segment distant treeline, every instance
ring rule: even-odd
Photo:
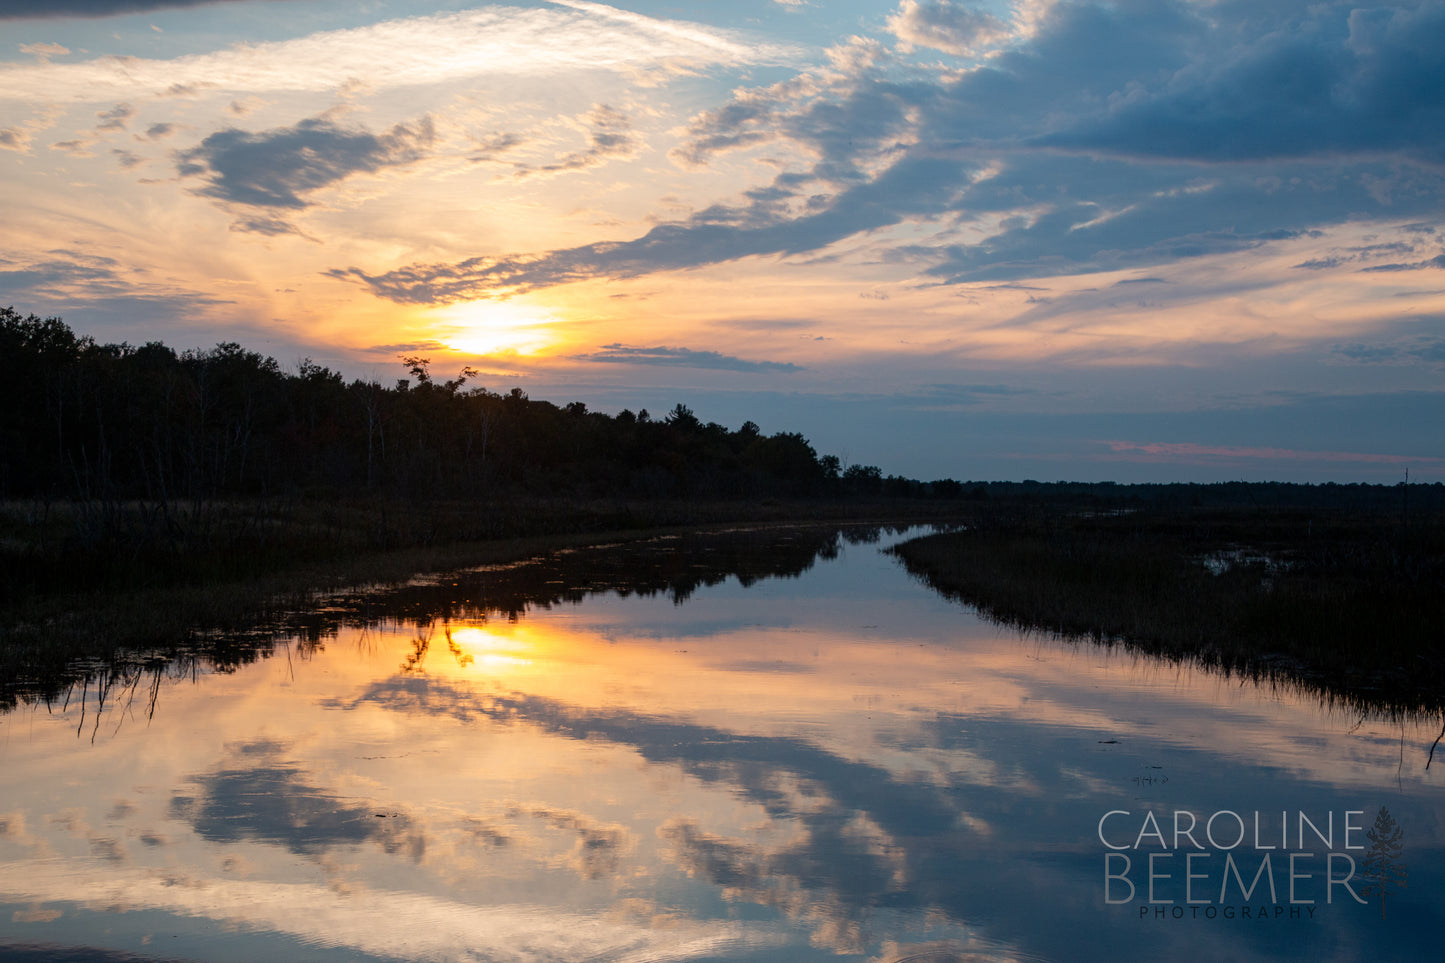
[[[366,495],[412,503],[437,500],[517,497],[644,500],[845,499],[940,499],[978,504],[1105,510],[1134,507],[1317,508],[1377,513],[1445,511],[1445,485],[1403,485],[1253,483],[1173,484],[919,481],[821,454],[799,433],[764,434],[751,420],[735,430],[701,420],[682,402],[658,419],[645,412],[596,413],[581,402],[559,405],[529,398],[518,387],[500,394],[472,384],[473,369],[440,381],[422,356],[401,359],[410,376],[387,383],[345,377],[308,359],[289,372],[275,360],[231,342],[179,353],[161,342],[102,344],[71,330],[62,320],[0,308],[0,353],[9,369],[0,383],[0,498],[57,499],[92,505],[140,500],[159,506],[253,496],[320,499]]]
[[[662,418],[625,410],[614,416],[590,410],[581,402],[559,405],[529,398],[519,387],[501,394],[471,384],[477,373],[469,368],[447,381],[433,375],[428,358],[402,358],[410,376],[388,384],[345,377],[307,358],[291,373],[275,360],[231,342],[181,353],[159,342],[103,344],[77,334],[60,319],[21,314],[0,308],[0,352],[10,372],[0,383],[0,497],[60,497],[84,500],[200,500],[250,495],[371,493],[407,499],[464,498],[513,493],[589,498],[960,497],[965,489],[956,481],[917,482],[818,453],[800,433],[765,434],[751,420],[735,430],[702,421],[681,402]]]

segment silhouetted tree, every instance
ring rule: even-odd
[[[1365,833],[1372,844],[1362,863],[1362,875],[1368,882],[1362,891],[1366,896],[1377,892],[1380,896],[1381,920],[1386,918],[1386,896],[1396,894],[1400,888],[1407,888],[1407,865],[1401,861],[1404,832],[1383,804],[1372,828]]]

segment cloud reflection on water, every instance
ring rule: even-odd
[[[334,624],[301,662],[260,659],[167,691],[149,727],[105,728],[95,746],[75,735],[76,708],[28,717],[25,739],[9,713],[4,747],[17,779],[0,800],[0,896],[20,914],[62,912],[68,931],[96,940],[156,909],[173,921],[216,920],[243,932],[413,959],[826,960],[847,957],[885,963],[939,949],[945,959],[1110,956],[1144,936],[1159,953],[1194,953],[1207,943],[1219,958],[1266,959],[1304,946],[1325,957],[1362,936],[1355,922],[1338,914],[1309,933],[1136,928],[1101,904],[1095,820],[1108,809],[1358,808],[1385,793],[1411,835],[1412,885],[1431,893],[1444,845],[1432,774],[1397,765],[1390,726],[1331,717],[1298,692],[1273,692],[1111,651],[1017,639],[933,597],[870,551],[836,552],[840,565],[809,568],[816,545],[770,564],[807,578],[736,585],[668,547],[641,576],[589,568],[589,591],[551,584],[550,571],[496,572],[395,590],[404,617]],[[1390,945],[1419,950],[1430,928],[1411,925]],[[508,578],[545,594],[498,592]],[[1402,909],[1433,920],[1428,898]],[[85,800],[72,798],[75,784],[102,787]],[[23,924],[0,920],[0,942]]]

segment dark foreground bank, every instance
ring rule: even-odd
[[[1350,704],[1408,712],[1445,707],[1445,519],[1437,512],[1430,515],[1255,507],[1231,510],[1143,510],[1118,514],[1034,513],[982,518],[965,531],[924,536],[893,549],[911,571],[941,592],[965,601],[1001,623],[1071,638],[1124,644],[1153,655],[1216,666],[1227,672],[1297,682]]]

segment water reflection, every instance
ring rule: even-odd
[[[118,705],[128,713],[140,708],[150,718],[163,681],[189,678],[202,671],[232,672],[276,653],[279,642],[302,659],[346,628],[361,628],[389,624],[414,624],[425,631],[412,658],[423,658],[434,622],[504,619],[514,623],[529,612],[574,604],[596,594],[649,597],[664,595],[680,606],[698,590],[733,579],[745,588],[765,578],[794,578],[809,570],[817,560],[836,559],[840,545],[875,543],[885,533],[903,532],[903,526],[819,526],[744,530],[707,534],[679,535],[560,551],[513,564],[489,566],[414,579],[402,585],[376,586],[335,594],[277,620],[224,631],[199,630],[183,640],[158,640],[153,650],[122,652],[107,661],[80,660],[58,671],[45,661],[32,666],[6,664],[12,676],[0,679],[0,712],[36,702],[67,705],[72,696],[99,706]]]
[[[1140,947],[1187,958],[1428,957],[1438,926],[1445,829],[1436,770],[1424,769],[1435,725],[1336,714],[1286,689],[1273,690],[1109,650],[1022,639],[981,622],[912,581],[874,546],[889,538],[813,531],[644,544],[634,554],[581,552],[335,599],[255,644],[252,661],[220,662],[198,647],[184,685],[137,684],[131,709],[109,697],[104,725],[95,724],[97,676],[81,676],[72,695],[3,716],[0,744],[11,779],[0,793],[0,949],[63,943],[146,957],[333,959],[915,961],[979,959],[1115,959]],[[1376,906],[1325,906],[1309,921],[1161,920],[1106,901],[1098,821],[1106,812],[1373,811],[1385,802],[1406,830],[1411,882],[1380,927]]]

